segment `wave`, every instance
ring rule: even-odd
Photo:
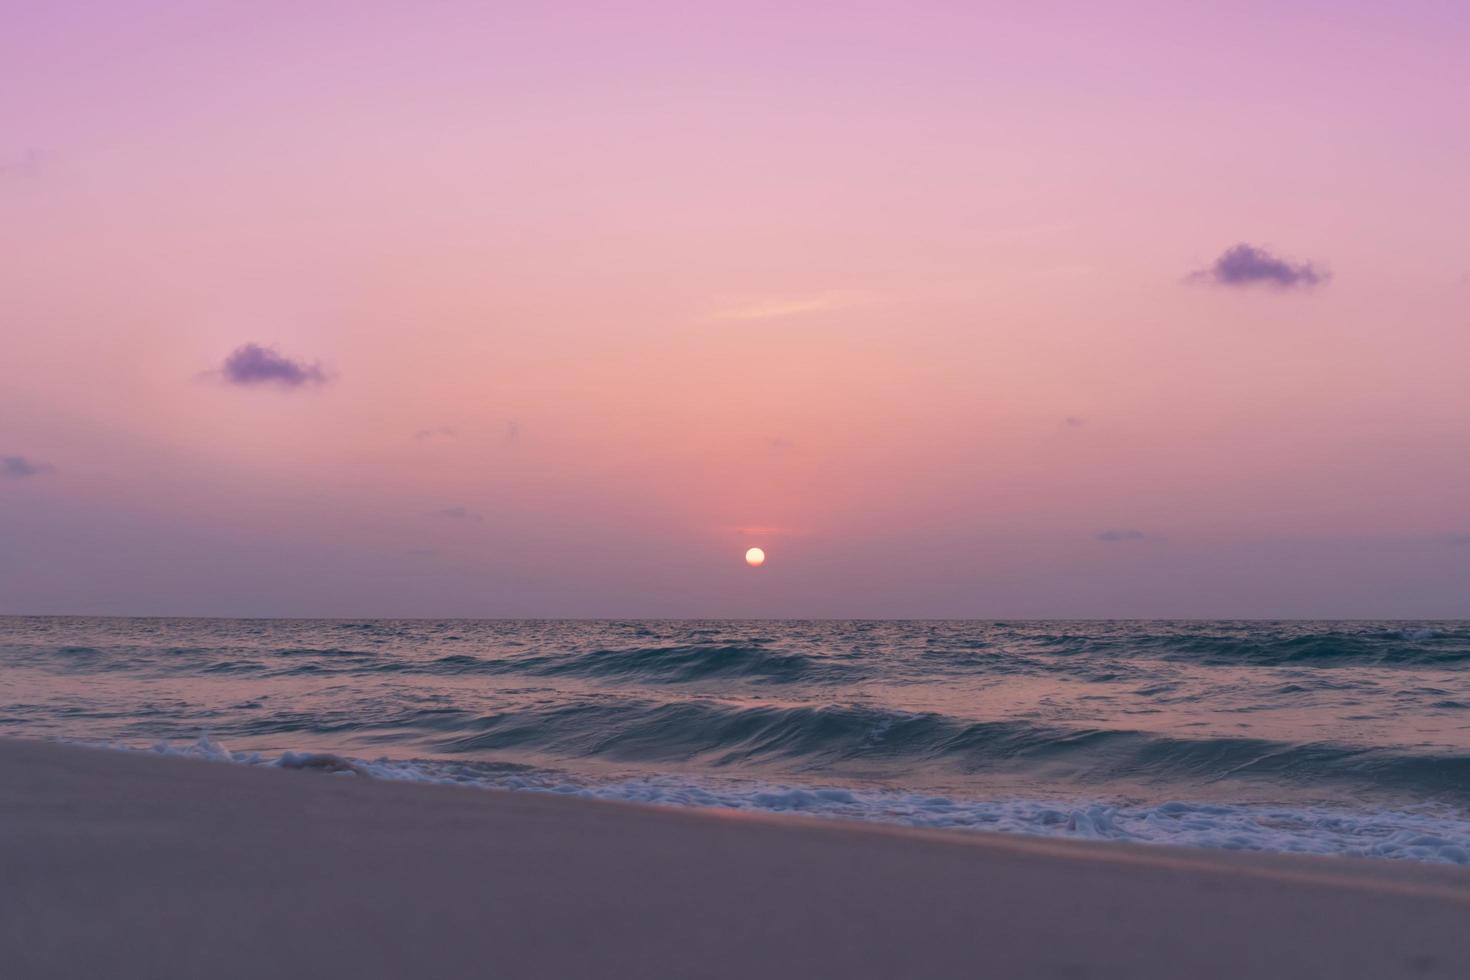
[[[1159,675],[1160,664],[1223,668],[1449,668],[1470,662],[1470,626],[1465,623],[1167,623],[997,623],[591,624],[251,622],[202,621],[165,627],[145,621],[113,632],[66,620],[14,620],[0,637],[0,664],[29,666],[59,674],[121,673],[271,677],[405,675],[470,678],[518,675],[640,685],[738,684],[831,686],[876,679],[897,682],[1057,675],[1097,683],[1138,680],[1143,692],[1175,679]]]
[[[382,705],[372,712],[351,704],[324,711],[291,710],[206,723],[226,737],[256,740],[295,737],[335,743],[412,745],[442,757],[595,761],[654,768],[671,765],[741,772],[842,772],[909,779],[923,773],[983,782],[987,776],[1010,776],[1034,785],[1153,787],[1167,793],[1180,786],[1243,785],[1294,785],[1336,789],[1409,790],[1427,799],[1470,799],[1470,756],[1326,742],[1288,742],[1246,737],[1182,737],[1121,728],[1072,728],[1016,720],[974,721],[941,714],[904,712],[862,705],[777,705],[694,698],[678,701],[591,695],[547,698],[484,714],[453,706]],[[132,731],[181,736],[190,723],[165,726],[158,718],[146,718]]]
[[[824,662],[811,656],[758,646],[700,644],[637,648],[625,650],[598,650],[543,668],[540,672],[549,675],[565,674],[594,677],[626,677],[674,682],[685,682],[713,678],[751,678],[786,682],[849,679],[850,673],[842,664]]]
[[[903,790],[919,787],[1133,795],[1158,801],[1184,794],[1212,798],[1470,803],[1470,682],[1457,666],[1470,657],[1470,623],[531,623],[415,622],[387,623],[4,619],[0,621],[0,732],[97,738],[176,739],[204,730],[250,744],[426,756],[483,764],[495,759],[602,771],[677,772],[770,779],[829,778]]]
[[[1358,664],[1376,666],[1427,666],[1450,665],[1470,661],[1470,631],[1397,630],[1351,631],[1329,630],[1299,635],[1218,638],[1200,637],[1169,647],[1171,658],[1194,660],[1212,664],[1291,665],[1321,665]]]
[[[515,675],[577,678],[615,683],[680,684],[727,682],[834,685],[871,679],[908,680],[1059,674],[1094,683],[1136,679],[1156,683],[1157,663],[1222,667],[1322,667],[1444,668],[1470,662],[1470,631],[1462,623],[1425,627],[1288,624],[1253,626],[1222,624],[1087,624],[1064,630],[1003,627],[961,628],[962,624],[886,624],[893,635],[876,644],[858,644],[857,624],[841,624],[820,640],[773,642],[758,637],[726,638],[713,631],[686,631],[674,641],[623,647],[566,643],[568,637],[550,636],[536,643],[475,641],[451,635],[453,650],[427,643],[388,647],[233,645],[177,647],[23,644],[0,644],[0,662],[68,673],[156,672],[162,674],[236,674],[274,677],[397,674],[436,676]]]
[[[1284,623],[1270,629],[1210,630],[1199,624],[1178,624],[1154,631],[1137,627],[1072,634],[998,634],[987,640],[942,634],[912,644],[841,657],[835,644],[811,650],[793,650],[768,644],[693,643],[531,654],[499,658],[448,657],[422,667],[428,673],[452,670],[682,683],[704,680],[744,678],[769,682],[845,682],[876,675],[975,674],[1043,674],[1063,672],[1092,681],[1108,681],[1142,675],[1137,661],[1163,661],[1216,666],[1345,666],[1422,667],[1449,666],[1470,661],[1470,628],[1326,628]]]
[[[1394,667],[1455,665],[1470,660],[1470,629],[1460,622],[1429,625],[1393,624],[1328,624],[1284,623],[1181,623],[1080,624],[1075,630],[1057,631],[1054,624],[1038,624],[1043,630],[1017,630],[1007,638],[1017,650],[1071,659],[1104,656],[1197,663],[1212,666],[1335,666],[1362,665]]]
[[[1470,755],[1424,754],[1329,743],[1289,743],[1242,737],[1184,738],[1123,729],[1074,729],[1016,721],[969,721],[935,713],[907,713],[859,705],[749,706],[705,700],[665,702],[601,699],[505,712],[473,719],[469,731],[436,743],[445,752],[533,750],[571,758],[599,758],[643,763],[697,762],[716,767],[796,763],[813,769],[853,765],[920,767],[930,765],[972,774],[990,771],[1024,771],[1038,780],[1052,775],[1076,782],[1192,783],[1269,778],[1278,781],[1354,780],[1377,785],[1402,785],[1436,793],[1462,795],[1470,784]]]
[[[715,679],[748,679],[784,683],[850,680],[854,672],[844,665],[812,656],[756,645],[708,644],[682,644],[621,649],[599,649],[583,652],[490,659],[459,655],[441,658],[423,666],[426,673],[513,673],[550,677],[560,676],[679,683]]]
[[[232,752],[206,736],[190,744],[157,743],[153,752],[230,763],[313,770],[355,777],[567,794],[591,799],[860,820],[920,827],[1273,852],[1345,855],[1470,865],[1470,819],[1449,810],[1229,804],[1171,801],[1152,806],[1092,800],[969,799],[902,791],[673,776],[592,781],[555,770],[499,764],[466,764],[427,760],[362,760],[332,753],[287,751],[274,758],[255,753]]]
[[[324,651],[321,659],[272,667],[261,662],[228,662],[205,669],[228,669],[282,676],[313,674],[404,673],[432,676],[515,675],[671,684],[724,680],[787,684],[804,683],[827,684],[856,680],[865,673],[849,664],[821,656],[781,650],[765,645],[691,644],[493,656],[459,653],[430,658],[389,658],[353,651]],[[314,651],[288,651],[293,658]]]

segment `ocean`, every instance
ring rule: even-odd
[[[773,811],[942,827],[1258,850],[1470,862],[1470,622],[350,621],[0,617],[0,734],[198,756],[243,764],[323,768],[379,778],[432,781],[667,804]]]

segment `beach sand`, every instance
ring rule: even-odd
[[[1309,858],[1166,849],[638,806],[555,796],[385,782],[356,776],[264,769],[28,741],[0,740],[0,976],[8,978],[382,978],[388,977],[607,978],[826,977],[839,978],[1361,978],[1470,977],[1470,871],[1402,862]]]

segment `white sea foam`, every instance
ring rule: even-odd
[[[498,789],[550,792],[604,800],[867,820],[928,828],[964,829],[1181,846],[1327,855],[1348,855],[1470,865],[1470,818],[1451,810],[1426,807],[1405,809],[1171,802],[1154,805],[1024,799],[961,799],[905,791],[786,785],[754,781],[659,775],[595,782],[547,770],[497,768],[441,761],[357,760],[327,753],[287,752],[275,759],[251,752],[232,752],[206,736],[189,745],[158,743],[153,752],[225,762],[324,771],[399,781],[458,784]]]

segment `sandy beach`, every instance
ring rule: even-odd
[[[1403,862],[1302,858],[1085,843],[606,803],[552,795],[404,784],[316,772],[271,770],[28,741],[0,740],[0,959],[9,978],[444,977],[639,977],[1370,978],[1470,976],[1470,872]]]

